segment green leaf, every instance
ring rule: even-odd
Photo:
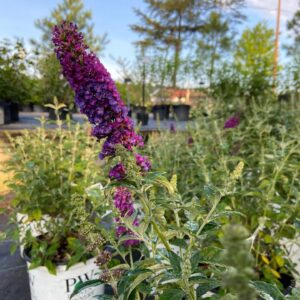
[[[103,284],[103,282],[101,280],[97,279],[93,280],[89,280],[84,282],[79,281],[75,286],[74,290],[71,295],[70,298],[71,299],[78,294],[79,294],[84,290],[88,288],[97,286]],[[102,298],[97,298],[100,299]],[[110,299],[112,298],[107,298]]]
[[[221,282],[213,279],[201,279],[197,281],[197,285],[198,283],[199,285],[197,289],[197,298],[200,297],[206,293],[221,286]]]
[[[101,300],[110,300],[115,299],[115,297],[111,295],[98,295],[93,297],[96,299]]]
[[[296,234],[296,230],[294,226],[287,224],[285,225],[284,225],[279,233],[280,235],[280,237],[284,237],[289,239],[293,239],[294,238]]]
[[[118,285],[118,290],[119,294],[127,295],[129,297],[131,292],[142,282],[151,275],[154,273],[151,270],[147,269],[134,269],[136,270],[131,270],[125,273],[122,278],[119,282]]]
[[[208,199],[210,199],[214,197],[218,194],[218,192],[216,188],[210,185],[204,185],[203,192],[204,197]]]
[[[29,217],[30,222],[31,220],[35,220],[37,221],[41,220],[42,216],[42,214],[41,210],[37,208],[38,209],[34,209],[30,214]]]
[[[161,295],[159,299],[162,300],[171,300],[169,299],[176,300],[181,300],[185,297],[185,293],[180,289],[167,289],[169,290],[165,290],[162,295]]]
[[[50,274],[55,275],[56,275],[56,266],[52,261],[48,260],[46,260],[45,265],[48,270]]]
[[[261,281],[253,281],[255,282],[251,282],[251,283],[256,289],[261,297],[266,300],[284,300],[285,298],[284,296],[277,287],[278,286],[274,285]]]
[[[182,273],[181,272],[181,258],[175,253],[171,251],[172,252],[168,252],[167,256],[168,256],[170,263],[173,269],[173,273],[178,274]]]

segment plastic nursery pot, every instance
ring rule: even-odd
[[[100,274],[99,268],[95,265],[95,258],[91,258],[84,263],[78,263],[72,266],[68,270],[66,264],[57,264],[56,269],[56,275],[53,275],[48,272],[47,268],[43,266],[32,269],[30,269],[30,258],[26,248],[23,255],[27,265],[30,285],[31,299],[38,300],[69,300],[77,282],[84,282],[88,280],[98,279]],[[99,283],[99,285],[95,285],[85,290],[85,292],[72,299],[77,300],[82,299],[86,300],[91,299],[96,299],[95,296],[104,294],[104,285]]]
[[[19,104],[17,103],[12,102],[11,105],[11,122],[18,122],[19,120]]]
[[[190,106],[188,105],[181,104],[179,105],[174,105],[173,108],[174,118],[179,121],[187,121],[189,120],[189,116]]]
[[[136,116],[137,120],[137,122],[142,124],[143,125],[147,125],[149,120],[149,114],[145,112],[138,112]]]
[[[155,105],[154,107],[153,105],[153,110],[154,120],[165,120],[169,119],[169,114],[170,106],[168,105]]]
[[[3,121],[2,119],[3,124],[7,124],[11,123],[12,119],[11,121],[11,103],[6,102],[4,101],[0,101],[0,106],[2,111],[3,117]]]

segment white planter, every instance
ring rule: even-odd
[[[39,267],[28,271],[29,277],[31,296],[31,300],[69,300],[69,298],[74,289],[75,285],[79,282],[85,282],[86,280],[99,279],[100,271],[94,262],[96,258],[91,258],[85,263],[79,263],[71,267],[67,271],[65,265],[61,265],[57,266],[57,275],[51,275],[45,267]],[[74,297],[74,300],[95,300],[94,296],[104,294],[104,285],[98,285],[87,289],[84,293]],[[31,263],[27,262],[28,269]]]

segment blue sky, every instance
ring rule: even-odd
[[[92,10],[93,14],[93,20],[95,27],[95,32],[100,35],[106,32],[110,41],[104,54],[103,61],[107,68],[112,73],[113,77],[117,77],[116,65],[110,56],[117,57],[126,57],[130,59],[134,58],[134,47],[132,43],[137,39],[137,35],[129,29],[129,24],[135,23],[137,19],[133,11],[132,7],[142,8],[144,5],[142,0],[84,0],[85,7]],[[20,37],[27,41],[31,38],[39,39],[40,35],[40,31],[34,27],[34,20],[48,16],[50,12],[60,1],[58,0],[0,0],[0,39],[5,38]],[[248,8],[245,11],[248,19],[239,30],[240,32],[245,27],[251,27],[258,22],[264,20],[272,27],[275,28],[275,18],[276,14],[277,0],[246,0]],[[298,0],[283,0],[282,9],[282,24],[281,29],[282,43],[287,43],[286,21],[292,17],[293,13],[298,8]],[[282,51],[281,56],[285,55]]]

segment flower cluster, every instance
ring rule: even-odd
[[[142,137],[135,133],[132,120],[128,116],[128,110],[122,101],[114,83],[109,73],[98,59],[94,53],[88,51],[83,39],[83,34],[77,31],[77,26],[71,23],[64,22],[59,26],[55,26],[53,32],[53,42],[55,46],[55,51],[63,70],[63,74],[69,82],[75,93],[75,100],[81,112],[88,116],[89,122],[94,125],[92,134],[99,139],[106,139],[99,157],[102,159],[107,156],[113,156],[115,152],[115,145],[120,144],[130,151],[136,146],[143,146]]]
[[[95,263],[97,265],[100,267],[102,267],[111,261],[112,257],[112,256],[111,252],[110,252],[106,250],[105,250],[101,252],[100,255],[97,256]]]
[[[139,154],[135,154],[136,163],[141,169],[141,171],[146,172],[148,172],[151,168],[151,164],[150,160],[146,157],[143,156]]]
[[[132,216],[135,211],[132,200],[132,196],[129,190],[125,187],[118,187],[116,190],[114,197],[114,204],[115,206],[119,211],[121,217],[128,217]],[[118,217],[116,220],[119,224],[117,228],[116,233],[117,237],[120,237],[124,235],[135,237],[132,231],[124,226],[120,224],[120,220]],[[129,239],[124,242],[125,247],[126,246],[135,245],[139,244],[139,240],[135,239]],[[136,227],[140,225],[137,218],[135,218],[132,225]]]
[[[231,117],[225,121],[224,128],[225,129],[234,128],[238,126],[240,122],[240,118],[235,116],[233,116]]]
[[[112,179],[115,179],[119,181],[125,178],[126,176],[126,171],[124,165],[121,163],[119,163],[113,167],[110,171],[109,173],[109,177]]]
[[[134,210],[131,193],[130,192],[126,187],[118,187],[115,192],[114,197],[114,203],[115,207],[119,210],[121,217],[130,216],[134,213],[135,210]]]

